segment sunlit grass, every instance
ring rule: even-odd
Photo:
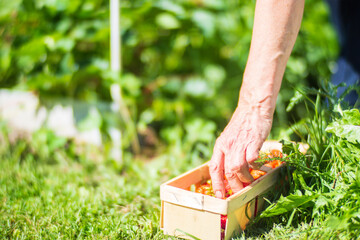
[[[119,162],[112,160],[100,149],[83,146],[82,151],[74,150],[76,146],[70,141],[65,141],[44,130],[34,134],[31,141],[19,140],[11,145],[6,136],[6,128],[0,123],[0,239],[120,239],[171,239],[162,233],[159,226],[160,210],[159,185],[165,181],[200,164],[207,159],[211,153],[185,154],[179,149],[171,149],[151,161],[138,160],[125,152],[123,161]],[[354,183],[352,174],[355,170],[356,157],[344,165],[341,161],[337,161],[339,171],[348,168],[349,176],[344,170],[341,177],[348,180],[338,180],[335,189],[330,166],[334,157],[330,152],[326,156],[321,149],[306,156],[294,154],[287,164],[293,168],[290,172],[283,171],[290,179],[289,188],[285,195],[300,192],[328,198],[331,204],[314,201],[311,205],[297,206],[296,210],[278,215],[271,215],[267,218],[258,218],[243,232],[238,232],[234,239],[353,239],[358,230],[352,227],[347,229],[347,218],[352,219],[354,227],[358,226],[356,213],[358,191],[358,179]],[[316,137],[325,135],[324,127],[319,128],[309,128],[309,136],[317,140],[322,149],[329,149]],[[329,147],[339,150],[348,150],[342,145],[336,144],[334,137]],[[329,224],[328,218],[343,220],[342,225]],[[268,194],[266,198],[276,201],[280,193]],[[351,206],[347,208],[338,205],[337,200]],[[315,116],[314,124],[324,118]],[[320,213],[314,210],[313,206],[319,206]],[[348,158],[347,154],[340,157]]]
[[[134,160],[129,168],[123,174],[117,170],[110,161],[95,164],[88,160],[79,161],[68,159],[66,164],[44,162],[38,159],[23,146],[24,143],[19,143],[0,154],[0,238],[39,239],[59,238],[68,239],[82,238],[101,239],[163,239],[164,237],[159,229],[160,202],[159,197],[159,174],[149,179],[151,172],[146,170],[142,163]],[[143,171],[136,171],[137,167]]]

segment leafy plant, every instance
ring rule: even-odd
[[[360,136],[358,131],[360,120],[360,114],[358,109],[342,110],[339,105],[336,106],[339,112],[329,113],[326,107],[321,107],[319,94],[315,106],[315,116],[307,121],[305,127],[308,135],[307,142],[310,146],[308,153],[304,155],[299,152],[298,147],[290,143],[285,145],[284,149],[288,155],[287,161],[288,165],[289,187],[289,196],[282,196],[262,213],[261,217],[266,218],[271,216],[273,221],[275,216],[284,215],[283,221],[287,227],[304,222],[316,225],[323,223],[323,227],[314,231],[324,231],[324,228],[335,234],[340,234],[352,238],[358,235],[360,220],[358,212],[359,207],[358,200],[360,196],[358,190],[360,175],[359,176],[358,156],[360,149]]]

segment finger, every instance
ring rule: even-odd
[[[243,188],[242,180],[238,177],[242,174],[238,175],[241,170],[241,169],[246,167],[247,163],[245,159],[244,151],[240,149],[243,149],[241,144],[234,146],[233,147],[229,153],[225,155],[225,174],[230,186],[234,193],[235,193],[239,191]],[[250,177],[252,176],[249,173]]]
[[[225,174],[231,189],[233,192],[234,193],[238,192],[244,188],[243,184],[240,180],[236,172],[225,172]]]
[[[232,151],[233,167],[232,165],[233,170],[236,174],[241,182],[247,183],[251,183],[254,180],[249,171],[249,166],[247,161],[246,160],[246,153],[244,147],[242,146],[245,146],[240,144],[235,147],[233,153]]]
[[[262,163],[258,162],[255,162],[258,160],[259,156],[259,152],[261,147],[263,143],[264,142],[260,140],[256,140],[254,141],[249,143],[245,151],[246,156],[246,160],[251,168],[254,169],[258,169],[261,167]]]
[[[215,144],[213,153],[209,166],[209,170],[212,181],[212,185],[214,193],[217,198],[223,198],[225,197],[224,176],[224,155],[219,146],[219,144]]]
[[[254,179],[251,175],[249,170],[249,166],[247,163],[243,165],[242,166],[237,173],[237,175],[241,182],[246,183],[250,183],[254,181]]]

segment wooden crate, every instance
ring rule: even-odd
[[[260,169],[268,173],[261,177],[237,193],[226,199],[219,199],[198,193],[192,192],[188,190],[192,184],[200,184],[210,179],[208,163],[202,165],[179,176],[161,185],[160,189],[161,207],[161,221],[160,226],[164,233],[170,235],[188,239],[196,239],[217,240],[221,239],[221,215],[227,215],[227,220],[225,230],[225,240],[230,239],[235,231],[244,230],[249,221],[259,212],[263,204],[263,199],[259,196],[267,192],[277,181],[279,170],[284,164],[275,169],[271,169],[264,166]],[[267,152],[273,149],[281,150],[281,144],[275,141],[266,141],[260,151]]]

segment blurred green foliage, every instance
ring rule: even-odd
[[[251,40],[255,1],[187,0],[121,0],[121,26],[123,71],[120,78],[109,71],[109,1],[99,0],[0,0],[0,87],[33,90],[44,96],[73,98],[90,102],[111,101],[110,85],[115,82],[121,84],[124,98],[139,129],[144,129],[151,126],[163,141],[175,145],[184,143],[190,152],[198,142],[211,143],[227,122],[236,106],[239,90]],[[304,115],[305,109],[300,103],[287,112],[287,106],[294,93],[294,89],[306,86],[317,87],[323,82],[329,79],[338,49],[334,32],[328,20],[328,9],[321,0],[306,1],[304,17],[299,35],[287,67],[274,118],[274,126],[271,138],[286,137],[285,127],[292,121],[298,121]]]

